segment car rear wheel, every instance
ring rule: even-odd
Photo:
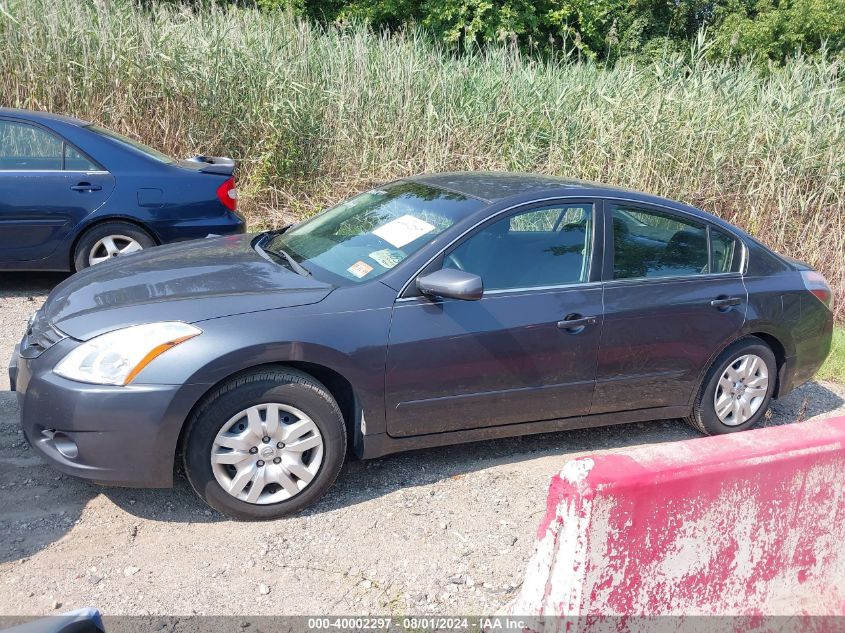
[[[707,435],[725,434],[748,429],[756,425],[767,411],[777,379],[777,363],[771,348],[758,337],[747,337],[732,344],[713,363],[707,373],[694,404],[692,415],[686,419],[692,427]]]
[[[239,376],[220,387],[206,399],[189,423],[184,442],[184,465],[189,480],[195,491],[212,507],[234,518],[245,520],[275,519],[297,512],[318,500],[334,482],[343,465],[346,449],[346,437],[343,417],[335,401],[325,386],[307,374],[286,368],[259,370]]]
[[[93,227],[84,233],[78,241],[74,253],[73,261],[75,270],[78,271],[93,265],[124,255],[157,245],[154,239],[146,230],[127,222],[114,221],[101,224]]]

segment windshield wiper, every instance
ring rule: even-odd
[[[266,231],[262,235],[262,241],[267,238],[270,237],[282,234],[295,225],[292,223],[283,226],[279,228]]]
[[[290,265],[293,270],[299,274],[303,276],[311,276],[312,273],[305,268],[300,264],[289,254],[283,250],[280,249],[271,251],[272,254],[279,255],[283,257]]]
[[[293,271],[303,276],[310,276],[313,274],[300,264],[289,254],[283,250],[279,249],[274,249],[268,252],[271,255],[282,258],[287,262]],[[261,245],[273,232],[268,232],[255,244],[255,248],[259,251],[258,252],[266,257],[268,253]]]

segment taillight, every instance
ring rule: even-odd
[[[801,274],[806,289],[819,299],[828,309],[832,309],[832,302],[833,298],[831,289],[823,275],[814,270],[803,270]]]
[[[216,194],[221,203],[229,210],[234,211],[237,206],[238,195],[234,178],[232,177],[222,183],[216,190]]]

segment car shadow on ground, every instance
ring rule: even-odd
[[[227,517],[207,508],[195,494],[179,468],[172,489],[134,489],[102,487],[62,476],[47,465],[27,446],[17,423],[17,405],[7,391],[0,399],[0,505],[5,508],[0,520],[0,563],[29,557],[63,537],[80,519],[87,504],[101,494],[130,516],[144,520],[185,524],[227,521]],[[558,432],[414,451],[363,462],[350,460],[326,497],[302,514],[314,517],[341,508],[353,506],[402,489],[428,485],[495,466],[535,462],[529,467],[546,480],[570,458],[584,453],[698,438],[698,434],[680,420],[665,420]],[[845,401],[824,384],[812,382],[801,387],[787,397],[774,403],[763,425],[768,426],[795,423],[841,410]],[[538,463],[544,458],[553,458],[549,463]]]
[[[70,276],[71,272],[56,272],[26,271],[22,272],[8,271],[0,274],[0,296],[7,296],[7,294],[38,294],[47,293],[64,280]]]

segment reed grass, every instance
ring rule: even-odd
[[[143,9],[127,0],[0,0],[0,104],[73,114],[129,134],[172,155],[223,154],[239,159],[242,205],[254,227],[272,226],[303,216],[375,183],[423,171],[491,169],[552,173],[617,184],[689,202],[734,222],[781,252],[809,262],[825,274],[845,306],[845,72],[833,62],[795,58],[782,67],[761,70],[751,64],[712,64],[701,55],[668,58],[643,67],[623,62],[610,66],[526,58],[503,46],[456,57],[443,52],[415,30],[387,36],[356,25],[324,29],[276,12],[210,7],[195,11],[163,4]]]

